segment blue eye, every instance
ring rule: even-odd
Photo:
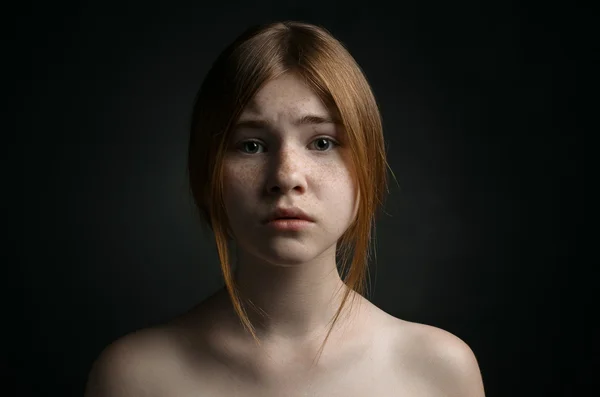
[[[261,145],[261,143],[256,141],[250,140],[251,141],[246,141],[242,142],[242,151],[245,153],[247,153],[244,149],[248,147],[246,145],[252,144],[253,146],[257,146]],[[255,153],[250,153],[253,154]]]
[[[324,153],[328,151],[334,147],[339,146],[339,143],[332,139],[327,137],[320,137],[311,142],[313,143],[317,142],[321,144],[316,146],[321,148],[316,150]],[[241,142],[241,149],[243,153],[250,154],[255,154],[258,152],[253,152],[260,146],[264,147],[262,143],[258,141],[254,140],[248,140]],[[322,146],[322,142],[327,142],[330,144],[324,148]],[[254,148],[250,152],[246,151],[246,150],[250,145]]]
[[[329,138],[324,137],[318,138],[312,142],[328,142],[330,143],[329,147],[333,147],[337,145],[337,142]],[[321,151],[328,151],[326,150],[318,150]]]

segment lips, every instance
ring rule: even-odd
[[[300,209],[295,207],[289,208],[278,208],[271,214],[266,218],[265,223],[271,222],[271,221],[279,219],[293,219],[304,220],[312,222],[314,221],[310,216]]]

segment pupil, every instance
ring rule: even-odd
[[[329,143],[327,139],[321,138],[317,140],[319,149],[323,149],[327,148],[328,143]],[[255,151],[253,150],[257,149],[257,142],[246,142],[246,147],[250,149],[250,151]],[[252,147],[252,149],[249,148]]]
[[[255,142],[249,142],[246,144],[251,145],[252,145],[253,148],[256,148],[254,147],[258,144]],[[250,149],[252,150],[250,151],[254,151],[254,149]]]

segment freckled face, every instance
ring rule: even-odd
[[[325,253],[335,254],[335,244],[351,223],[357,212],[356,192],[351,179],[347,142],[342,127],[331,122],[321,122],[314,118],[304,123],[296,123],[303,116],[317,116],[322,119],[335,119],[333,115],[314,92],[293,74],[287,74],[267,83],[255,96],[242,113],[238,121],[238,127],[233,131],[224,161],[224,196],[227,215],[237,246],[249,254],[273,264],[288,266],[309,261]],[[264,220],[278,207],[298,207],[315,220],[313,224],[299,231],[280,231],[265,225]]]

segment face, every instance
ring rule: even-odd
[[[357,213],[356,191],[351,179],[349,150],[342,126],[334,122],[336,116],[327,109],[316,94],[297,77],[291,73],[267,83],[255,96],[242,113],[231,136],[224,160],[224,196],[227,215],[236,245],[250,255],[276,265],[289,266],[302,263],[327,254],[335,255],[336,242],[348,228]],[[279,230],[263,222],[278,207],[297,207],[314,220],[300,230]],[[305,116],[304,122],[297,122]]]

